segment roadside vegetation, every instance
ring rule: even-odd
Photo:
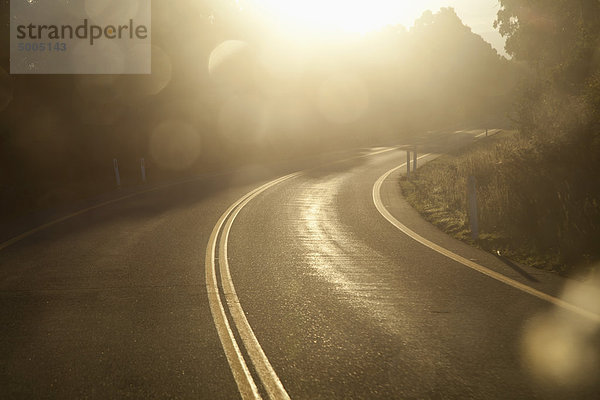
[[[524,68],[511,115],[516,131],[484,140],[468,148],[444,156],[422,168],[415,180],[401,182],[402,190],[412,204],[432,222],[459,238],[470,240],[466,219],[466,181],[469,175],[476,177],[481,234],[478,244],[486,249],[503,253],[521,262],[570,274],[587,271],[600,260],[600,52],[600,3],[592,0],[560,0],[533,4],[524,0],[502,0],[496,26],[507,39],[506,51]]]
[[[402,179],[400,183],[402,191],[407,200],[432,223],[459,239],[475,244],[486,250],[506,256],[523,264],[548,269],[567,274],[586,271],[600,256],[600,189],[596,177],[600,168],[600,158],[580,158],[588,150],[580,148],[581,144],[565,140],[540,141],[536,138],[526,138],[514,130],[484,139],[467,148],[457,150],[422,166],[411,180]],[[467,214],[467,180],[470,175],[476,178],[480,234],[477,243],[472,241]]]

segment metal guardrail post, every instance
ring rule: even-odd
[[[142,182],[146,182],[146,175],[145,162],[144,158],[141,158],[140,161],[141,174]]]
[[[413,154],[413,171],[416,172],[417,166],[417,151],[415,147]]]
[[[477,241],[479,236],[478,213],[477,198],[476,184],[476,180],[474,176],[469,176],[467,184],[467,196],[468,218],[471,231],[472,239]]]
[[[114,173],[115,171],[116,184],[119,188],[121,184],[119,169],[117,160],[115,157],[113,160]]]

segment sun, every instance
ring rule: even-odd
[[[246,0],[239,1],[240,5],[260,10],[269,14],[280,26],[284,26],[290,29],[316,33],[331,32],[356,33],[362,34],[377,30],[389,25],[401,24],[410,27],[423,11],[423,5],[419,1],[409,0],[271,0]]]

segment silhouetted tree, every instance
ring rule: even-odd
[[[528,84],[524,87],[520,105],[522,127],[527,131],[541,130],[565,132],[575,130],[585,136],[593,135],[598,129],[599,114],[597,105],[600,98],[600,58],[597,53],[600,46],[600,3],[596,0],[500,0],[502,6],[495,23],[501,34],[507,38],[506,49],[509,54],[529,65],[532,71]],[[576,115],[576,118],[565,118],[567,114]]]

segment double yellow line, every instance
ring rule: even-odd
[[[257,385],[249,369],[233,331],[232,325],[236,328],[237,332],[263,387],[271,400],[282,400],[290,398],[270,363],[258,341],[247,319],[237,296],[230,273],[227,254],[227,244],[230,231],[235,218],[247,203],[266,190],[280,183],[300,175],[298,172],[271,181],[245,195],[234,203],[221,215],[210,236],[206,251],[205,267],[206,271],[206,284],[210,307],[216,329],[239,391],[243,399],[261,399]],[[230,324],[225,311],[226,306],[231,316],[232,324]],[[218,284],[217,269],[221,280],[221,288]],[[222,298],[226,301],[224,306]]]
[[[234,221],[241,210],[253,199],[268,189],[297,176],[301,175],[304,171],[300,171],[275,179],[244,195],[229,207],[220,217],[213,229],[208,242],[205,259],[205,275],[207,292],[211,311],[217,332],[239,391],[243,399],[262,399],[261,395],[256,382],[249,368],[248,363],[241,350],[241,344],[245,350],[265,392],[271,400],[286,400],[290,398],[264,352],[251,327],[240,304],[231,276],[228,261],[227,247],[230,231]],[[387,148],[377,151],[336,161],[328,164],[338,163],[353,159],[367,157],[391,151],[396,148]],[[237,331],[242,343],[238,343],[233,329]],[[231,318],[227,317],[226,308]],[[218,277],[220,277],[220,287]]]

